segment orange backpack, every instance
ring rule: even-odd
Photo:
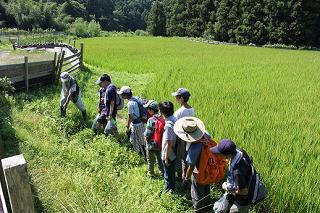
[[[217,183],[223,179],[225,174],[225,170],[227,165],[227,161],[223,158],[221,156],[217,155],[211,153],[210,148],[216,146],[217,144],[215,141],[211,140],[206,140],[206,142],[201,142],[204,144],[203,145],[199,160],[199,166],[197,167],[198,173],[196,176],[196,182],[203,185],[207,185]]]

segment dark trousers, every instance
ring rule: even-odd
[[[166,161],[162,160],[163,166],[164,175],[165,183],[165,192],[172,191],[174,190],[175,186],[175,160],[171,161],[169,159],[169,166],[166,166],[165,162]]]
[[[204,207],[209,204],[210,190],[210,185],[202,185],[197,183],[194,174],[192,174],[191,181],[191,195],[194,208],[195,212],[201,212],[201,210],[206,210]]]

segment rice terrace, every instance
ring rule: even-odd
[[[17,72],[19,66],[21,90],[6,77],[0,79],[0,208],[2,212],[217,212],[252,212],[257,213],[320,212],[320,53],[320,3],[299,0],[281,1],[232,1],[124,0],[52,1],[16,0],[10,1],[0,0],[0,72]],[[221,179],[203,185],[199,181],[205,150],[209,152],[208,168],[212,158],[216,170],[223,168]],[[29,84],[28,77],[32,63],[40,65],[35,70],[47,74]],[[184,107],[194,109],[195,115],[178,118],[176,111]],[[254,200],[261,192],[263,185],[267,190],[261,201]],[[199,138],[187,140],[183,137],[193,137],[201,130]],[[161,134],[160,149],[157,144],[156,134]],[[183,147],[182,159],[178,158],[179,146]],[[141,145],[137,138],[137,134],[143,135]],[[150,149],[152,141],[158,149]],[[160,132],[161,118],[165,119]],[[181,162],[182,172],[176,169]],[[143,112],[149,117],[143,121]],[[150,166],[152,154],[155,162]],[[137,101],[131,95],[141,97]],[[209,149],[208,143],[216,143]],[[42,48],[48,44],[53,48]],[[197,128],[188,132],[186,128]],[[69,47],[70,53],[64,55]]]

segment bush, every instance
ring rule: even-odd
[[[135,35],[140,36],[149,36],[150,35],[147,31],[141,30],[136,30],[135,33]]]
[[[77,18],[70,26],[68,30],[67,29],[68,33],[69,33],[78,37],[93,37],[100,36],[101,34],[101,27],[99,23],[93,20],[89,22],[89,23],[82,18]]]
[[[88,23],[81,18],[77,18],[70,26],[68,30],[69,33],[78,37],[89,37],[89,34],[87,30]]]
[[[87,30],[91,38],[92,37],[96,37],[100,36],[101,32],[101,27],[99,23],[93,20],[88,24]]]

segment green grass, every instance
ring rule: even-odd
[[[196,110],[197,115],[205,122],[207,129],[219,139],[229,137],[253,156],[255,164],[269,190],[269,197],[261,204],[255,207],[254,212],[320,212],[319,183],[319,141],[320,125],[318,117],[320,113],[319,96],[320,77],[318,71],[320,67],[319,52],[309,51],[298,51],[204,44],[185,41],[177,38],[130,37],[123,38],[110,37],[81,40],[85,43],[85,61],[88,66],[87,72],[75,74],[83,91],[83,97],[91,120],[95,116],[97,100],[97,87],[94,82],[102,72],[110,74],[117,86],[128,85],[132,87],[135,94],[158,100],[168,99],[175,102],[170,93],[183,86],[189,89],[192,95],[190,101]],[[80,212],[176,212],[190,211],[190,195],[164,195],[159,192],[163,189],[163,179],[150,180],[146,176],[146,165],[130,148],[123,134],[125,111],[120,112],[119,123],[123,139],[120,144],[111,138],[106,139],[102,136],[95,137],[89,129],[91,122],[82,123],[80,112],[70,103],[67,119],[58,118],[59,88],[54,86],[42,89],[35,89],[29,94],[18,94],[13,101],[12,124],[14,132],[5,145],[11,149],[9,153],[22,152],[25,156],[29,165],[38,211],[57,212],[75,211]],[[213,190],[213,195],[217,198],[219,191]]]
[[[59,96],[60,86],[50,86],[42,89],[33,89],[30,94],[21,93],[11,100],[13,107],[11,116],[13,130],[10,139],[5,141],[7,155],[12,155],[19,152],[23,153],[28,163],[29,170],[37,212],[165,212],[181,212],[190,208],[190,204],[186,199],[189,195],[182,196],[162,194],[163,186],[163,180],[158,171],[158,179],[150,180],[146,175],[146,166],[142,158],[137,155],[130,146],[123,131],[125,124],[122,123],[125,112],[119,114],[119,126],[122,133],[120,142],[116,142],[112,137],[95,136],[90,129],[91,120],[83,124],[80,112],[71,104],[68,109],[68,119],[59,118]],[[88,66],[86,72],[74,74],[79,81],[90,118],[94,118],[96,110],[97,92],[98,88],[95,81],[103,70]],[[120,84],[130,83],[136,87],[143,89],[153,76],[152,74],[135,74],[110,72],[115,83]]]
[[[144,92],[148,98],[159,100],[167,99],[174,101],[170,96],[171,92],[182,86],[188,88],[192,94],[190,103],[195,107],[198,117],[205,121],[207,129],[220,139],[227,137],[232,138],[239,146],[244,148],[253,156],[256,167],[260,172],[270,191],[269,198],[263,203],[276,212],[312,212],[320,211],[320,198],[313,196],[319,193],[319,157],[320,152],[319,139],[320,125],[318,117],[320,112],[319,103],[319,85],[320,53],[313,51],[299,51],[218,45],[211,45],[189,42],[179,39],[144,37],[146,38],[135,37],[131,38],[117,38],[85,39],[85,61],[106,70],[135,73],[153,73],[156,77],[147,87]],[[134,91],[140,87],[133,87]]]

